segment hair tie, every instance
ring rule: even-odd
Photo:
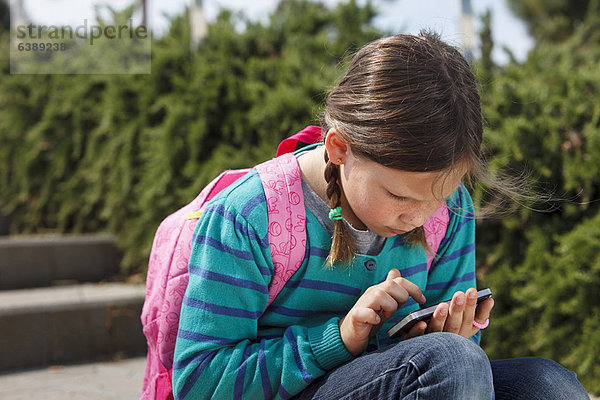
[[[483,323],[478,323],[478,322],[474,320],[473,323],[474,326],[479,329],[482,330],[488,327],[489,323],[489,319],[488,319]]]
[[[337,206],[339,207],[332,208],[329,213],[329,218],[332,220],[343,220],[343,218],[341,214],[342,210],[342,208],[341,206]]]

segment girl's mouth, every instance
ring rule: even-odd
[[[389,230],[388,231],[396,235],[400,235],[405,233],[408,231],[403,230],[391,229],[393,228],[385,227]]]

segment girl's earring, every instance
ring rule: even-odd
[[[337,160],[338,164],[342,164],[342,159],[338,158]]]

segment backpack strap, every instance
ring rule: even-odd
[[[227,170],[223,172],[206,186],[193,202],[194,206],[194,210],[190,212],[186,215],[186,220],[196,220],[201,216],[207,203],[224,189],[251,170],[252,169],[240,169],[236,170]]]
[[[445,236],[449,222],[449,211],[445,202],[443,202],[436,212],[428,219],[426,221],[423,226],[426,236],[426,240],[431,250],[426,252],[427,262],[427,271],[429,271],[435,258],[441,242]]]
[[[277,157],[284,154],[293,152],[299,149],[308,145],[317,143],[323,140],[322,128],[318,126],[307,126],[307,127],[293,135],[285,139],[279,144],[276,155]]]
[[[269,293],[267,308],[279,293],[285,284],[298,269],[302,263],[305,255],[306,245],[306,215],[303,196],[301,175],[297,159],[294,154],[288,153],[256,166],[264,188],[267,203],[269,224],[268,232],[271,255],[274,266],[274,273],[269,286]]]

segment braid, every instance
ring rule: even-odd
[[[326,261],[326,266],[331,269],[336,262],[343,262],[347,267],[355,256],[355,250],[353,240],[351,235],[343,220],[334,220],[334,231],[332,239],[332,243],[330,252]],[[334,208],[341,205],[341,189],[338,183],[339,175],[339,166],[331,162],[326,151],[325,152],[324,159],[325,157],[326,166],[324,174],[327,185],[326,194],[329,201],[330,208]]]

